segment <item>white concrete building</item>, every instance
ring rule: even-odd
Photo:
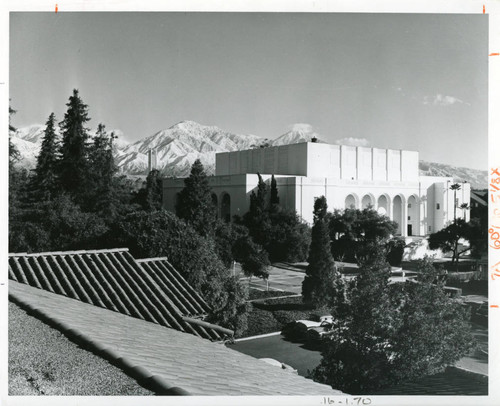
[[[456,193],[449,187],[456,182],[450,177],[431,177],[419,176],[418,164],[419,160],[418,152],[412,151],[357,147],[308,142],[297,144],[216,154],[216,174],[209,179],[220,218],[229,220],[235,215],[242,215],[248,210],[251,192],[257,188],[259,172],[267,182],[273,173],[277,182],[280,205],[293,209],[306,221],[312,224],[314,199],[322,195],[327,198],[329,210],[353,207],[361,209],[371,206],[398,223],[398,234],[405,236],[423,236],[437,231],[453,220],[454,216],[469,219],[469,212],[460,208],[461,203],[470,203],[470,185],[464,182]],[[163,204],[165,209],[175,211],[176,194],[184,187],[184,179],[163,179]]]

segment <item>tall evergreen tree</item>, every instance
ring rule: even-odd
[[[256,243],[261,244],[265,240],[265,236],[268,226],[268,215],[266,202],[267,198],[268,188],[261,175],[258,173],[258,178],[257,193],[254,191],[251,192],[249,210],[243,217],[243,222],[250,231],[250,234]]]
[[[90,150],[89,159],[92,169],[92,191],[91,195],[92,199],[92,208],[96,211],[105,213],[107,215],[112,215],[114,212],[114,185],[113,178],[117,170],[112,153],[114,134],[107,134],[104,124],[99,124]]]
[[[143,187],[137,192],[133,200],[133,202],[140,205],[144,211],[156,211],[161,209],[162,203],[162,180],[160,176],[160,172],[156,169],[152,169],[148,174],[146,179],[143,183]]]
[[[256,199],[255,201],[256,207],[260,213],[264,212],[265,208],[266,208],[266,204],[268,189],[267,185],[264,181],[261,175],[258,172],[258,183]]]
[[[271,184],[270,201],[270,205],[271,209],[278,205],[279,205],[280,200],[278,194],[277,184],[273,173],[271,180]]]
[[[59,187],[58,178],[58,156],[57,156],[59,147],[57,137],[55,130],[56,119],[54,113],[51,113],[47,121],[41,146],[40,152],[37,158],[37,163],[34,176],[32,180],[32,190],[36,199],[50,200],[54,197]]]
[[[195,228],[199,234],[205,236],[213,233],[216,219],[215,207],[212,202],[211,190],[202,162],[198,159],[192,165],[190,176],[184,180],[185,186],[183,190],[179,193],[176,205],[176,213],[180,218],[184,219]]]
[[[88,142],[89,138],[88,129],[84,126],[90,119],[88,116],[88,106],[84,104],[80,97],[77,89],[73,89],[73,94],[66,105],[68,108],[63,121],[60,124],[62,139],[60,151],[61,156],[59,166],[60,178],[62,189],[74,197],[78,197],[82,198],[87,195],[88,189],[91,183],[90,168],[88,160]]]
[[[146,210],[150,211],[159,210],[161,209],[162,201],[162,181],[159,170],[154,169],[150,171],[146,180]]]
[[[330,249],[330,241],[327,212],[327,204],[325,196],[321,196],[315,200],[314,207],[314,222],[312,230],[312,235],[308,261],[309,263],[306,269],[306,275],[302,285],[302,291],[303,297],[306,302],[310,302],[317,306],[322,306],[330,303],[335,307],[339,304],[337,299],[343,294],[343,285],[340,273],[336,268]]]

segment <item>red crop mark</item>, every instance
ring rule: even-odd
[[[57,3],[56,5],[56,14],[58,9],[57,7]]]
[[[495,175],[495,174],[499,176],[500,176],[500,174],[498,168],[493,168],[491,169],[492,171],[490,175],[491,177],[491,175]]]
[[[483,5],[483,14],[485,14],[485,5]]]
[[[493,53],[489,54],[489,56],[499,56],[500,54],[500,53]]]
[[[499,308],[499,305],[490,305],[491,308]]]

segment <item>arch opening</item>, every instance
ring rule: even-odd
[[[408,214],[407,235],[410,236],[420,235],[420,223],[419,208],[419,204],[418,200],[416,196],[412,195],[408,200],[407,206]]]
[[[345,209],[356,209],[357,207],[357,201],[354,195],[352,194],[350,194],[346,197],[345,202]]]
[[[375,206],[374,205],[374,202],[371,195],[367,194],[362,198],[362,209],[364,209]]]
[[[389,214],[389,203],[388,199],[386,195],[381,195],[378,199],[377,203],[378,209],[377,207],[377,211],[380,215],[384,215],[388,216]]]
[[[396,234],[402,235],[403,215],[403,202],[401,196],[398,195],[394,197],[393,202],[393,219],[397,224],[398,225],[397,229]]]

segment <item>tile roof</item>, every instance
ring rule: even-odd
[[[10,300],[64,333],[81,345],[106,358],[143,383],[160,394],[225,395],[311,395],[333,396],[343,394],[330,387],[291,373],[226,347],[220,343],[216,343],[136,318],[115,312],[20,283],[9,281],[9,294]]]
[[[136,261],[126,249],[112,249],[110,250],[53,252],[29,254],[23,253],[9,254],[9,279],[21,283],[124,314],[212,340],[220,340],[226,335],[233,335],[230,330],[206,323],[201,320],[210,310],[205,301],[168,262],[165,258]]]
[[[471,191],[470,196],[471,199],[474,200],[480,204],[484,206],[486,206],[488,205],[487,201],[486,201],[483,199],[487,197],[482,195]]]

